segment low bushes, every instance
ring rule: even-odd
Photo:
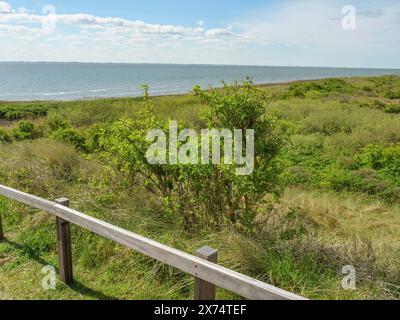
[[[375,170],[385,179],[400,187],[400,145],[388,146],[376,145],[372,145],[365,148],[360,156],[358,156],[358,160],[361,165],[371,168]]]
[[[385,97],[392,100],[399,99],[400,99],[400,91],[395,91],[389,90],[385,95]]]
[[[28,118],[42,117],[47,116],[49,108],[48,105],[38,104],[20,104],[10,105],[0,105],[0,119],[9,120],[9,121],[14,120],[18,120]]]
[[[398,105],[390,105],[386,106],[385,111],[385,112],[393,114],[400,114],[400,104]]]
[[[4,129],[0,128],[0,144],[3,143],[10,143],[12,140],[8,132]]]
[[[389,202],[393,203],[398,202],[400,198],[398,192],[400,188],[400,150],[399,146],[392,146],[388,147],[378,146],[369,146],[360,153],[351,158],[344,158],[340,161],[328,161],[321,153],[316,153],[309,155],[296,156],[292,159],[293,154],[287,154],[291,166],[288,171],[288,180],[289,184],[298,185],[311,185],[340,192],[359,192],[377,196]]]
[[[85,137],[80,134],[79,132],[74,129],[70,128],[63,128],[55,131],[50,134],[50,138],[57,141],[66,142],[71,144],[77,149],[81,151],[86,151],[87,149]]]
[[[53,115],[48,118],[47,124],[49,131],[48,135],[50,139],[71,144],[78,150],[84,152],[88,150],[86,143],[86,138],[75,129],[71,125],[66,119],[61,116]]]
[[[303,98],[308,97],[312,98],[317,97],[329,96],[331,94],[342,94],[351,93],[354,91],[354,87],[349,83],[344,80],[340,79],[328,79],[326,80],[322,80],[318,82],[303,82],[295,83],[290,86],[288,90],[290,96]]]
[[[20,121],[18,125],[13,131],[13,135],[15,139],[19,141],[28,140],[32,140],[39,137],[40,133],[36,130],[34,124],[28,121]]]

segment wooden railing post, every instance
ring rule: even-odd
[[[56,218],[57,230],[57,238],[58,254],[59,268],[61,281],[67,285],[71,285],[73,282],[72,254],[71,241],[71,236],[70,223],[58,217]],[[56,203],[69,208],[69,199],[65,198],[60,198],[55,201]]]
[[[216,287],[212,284],[198,278],[195,278],[195,293],[194,300],[216,300]],[[208,261],[213,263],[217,263],[218,251],[213,249],[209,247],[203,247],[196,251],[196,256],[200,258]]]

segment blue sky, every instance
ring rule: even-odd
[[[326,66],[400,68],[400,0],[251,0],[247,1],[231,0],[204,0],[200,1],[182,0],[112,0],[52,0],[12,0],[0,1],[0,61],[80,61],[85,62],[182,63]],[[347,15],[341,11],[346,4],[355,8],[355,29],[345,30],[341,22]]]

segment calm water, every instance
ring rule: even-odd
[[[141,83],[148,83],[151,88],[151,94],[157,95],[188,92],[197,84],[204,86],[211,84],[219,85],[221,80],[229,81],[245,79],[248,75],[257,83],[274,83],[317,78],[351,76],[370,76],[390,74],[400,74],[400,70],[380,69],[313,68],[301,67],[277,67],[182,65],[136,64],[97,64],[75,63],[0,63],[0,100],[68,100],[92,97],[109,97],[136,96],[141,94]]]

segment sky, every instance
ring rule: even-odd
[[[363,67],[388,68],[400,68],[400,0],[392,0],[207,0],[196,1],[192,0],[45,0],[0,0],[0,61],[27,61],[151,63],[221,64],[288,66]]]

